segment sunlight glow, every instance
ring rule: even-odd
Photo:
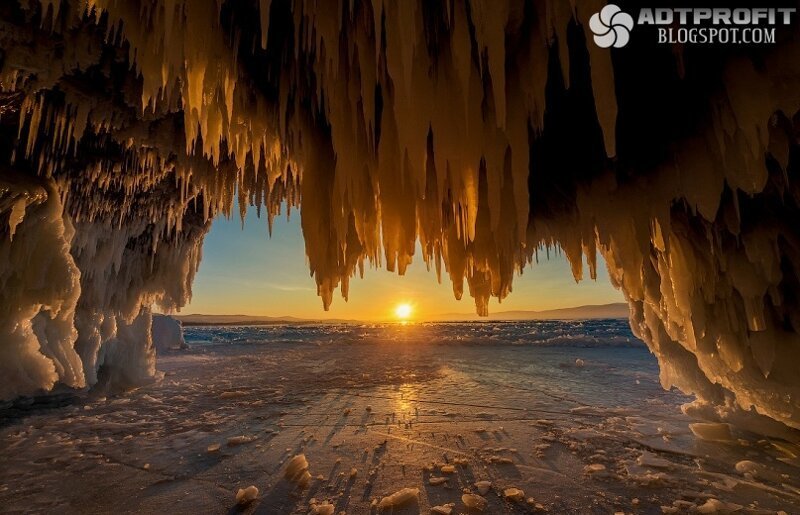
[[[395,316],[400,320],[407,320],[411,317],[413,310],[412,306],[407,303],[400,303],[395,308]]]

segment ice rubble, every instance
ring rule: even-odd
[[[612,280],[627,295],[634,329],[660,359],[663,383],[697,395],[693,413],[766,433],[795,438],[800,425],[800,303],[800,238],[791,221],[798,216],[795,116],[800,106],[797,27],[754,56],[746,51],[693,52],[689,49],[655,49],[637,42],[616,54],[586,42],[582,29],[603,2],[457,0],[453,2],[287,2],[59,0],[13,1],[0,20],[0,148],[5,158],[0,169],[0,369],[4,374],[0,397],[5,399],[51,389],[57,381],[70,386],[140,384],[156,376],[148,311],[154,302],[169,312],[188,300],[203,238],[213,217],[255,203],[272,219],[283,205],[300,208],[310,270],[326,308],[338,286],[346,299],[350,277],[375,264],[403,273],[419,240],[427,266],[448,274],[456,297],[463,296],[465,282],[479,312],[486,313],[489,298],[508,295],[514,274],[555,246],[563,250],[580,280],[585,259],[594,278],[597,252],[605,257]]]

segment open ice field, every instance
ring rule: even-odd
[[[0,512],[85,513],[262,513],[266,514],[469,513],[800,513],[800,448],[725,431],[725,426],[694,426],[705,439],[695,436],[679,406],[692,399],[660,387],[655,359],[632,337],[625,321],[344,326],[186,327],[189,350],[167,352],[157,362],[165,377],[159,383],[124,394],[69,395],[6,406],[0,413]],[[236,492],[252,485],[259,491],[250,504],[236,505]],[[296,481],[286,480],[286,469],[293,457],[303,454],[291,464]]]

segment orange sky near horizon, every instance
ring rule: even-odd
[[[366,269],[364,279],[352,278],[348,303],[337,294],[329,311],[325,312],[308,269],[298,212],[293,212],[289,222],[285,216],[275,219],[272,238],[268,234],[266,220],[257,218],[252,207],[243,227],[238,217],[216,219],[204,243],[202,262],[193,286],[193,299],[179,314],[213,314],[271,316],[289,316],[314,319],[334,318],[371,321],[396,320],[395,310],[399,304],[406,303],[412,306],[411,320],[422,320],[449,313],[469,314],[475,312],[474,303],[467,290],[460,301],[455,300],[449,278],[443,273],[442,284],[437,283],[435,271],[427,271],[422,258],[416,257],[404,277],[381,269]],[[624,301],[622,294],[610,285],[603,261],[599,262],[597,282],[587,279],[576,285],[565,257],[551,253],[549,261],[541,252],[539,263],[525,269],[522,276],[515,278],[513,293],[500,304],[494,298],[490,303],[490,312],[517,310],[546,310],[594,304],[604,304]]]

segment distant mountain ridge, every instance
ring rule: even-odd
[[[599,305],[588,305],[540,311],[516,310],[491,313],[488,317],[479,317],[473,314],[459,313],[453,313],[434,315],[418,319],[423,322],[428,321],[489,321],[554,320],[601,319],[627,319],[629,315],[629,309],[627,303],[612,303]],[[173,317],[178,320],[185,326],[220,325],[255,325],[324,323],[333,324],[362,323],[352,319],[310,319],[288,316],[224,315],[194,314],[176,315]]]
[[[457,321],[461,320],[468,321],[491,320],[495,321],[502,320],[565,320],[588,319],[627,319],[629,315],[629,306],[625,303],[612,303],[599,305],[588,305],[539,311],[525,310],[503,311],[492,313],[487,317],[480,317],[476,315],[452,313],[440,315],[433,319],[437,321]]]
[[[282,316],[276,317],[268,316],[246,315],[219,315],[197,314],[191,314],[187,315],[173,315],[173,317],[181,322],[183,326],[222,325],[261,325],[284,324],[336,323],[357,323],[357,320],[335,319],[307,319],[289,316]]]

